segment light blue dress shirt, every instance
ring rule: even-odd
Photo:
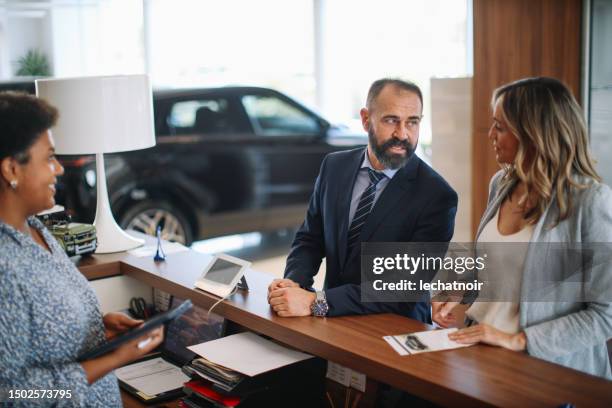
[[[376,171],[371,164],[366,150],[363,161],[356,179],[353,189],[349,213],[349,226],[350,226],[357,208],[358,204],[363,193],[370,184],[370,180],[367,169],[369,168]],[[387,176],[377,184],[373,205],[372,203],[372,209],[373,209],[380,195],[394,176],[399,170],[386,169],[381,172]]]

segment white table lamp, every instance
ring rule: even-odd
[[[36,80],[36,94],[58,108],[60,115],[58,122],[52,130],[57,153],[71,155],[96,154],[97,188],[97,204],[94,224],[97,230],[98,246],[96,253],[113,253],[136,248],[145,242],[129,235],[118,226],[111,212],[107,189],[103,154],[144,149],[155,145],[153,118],[152,96],[149,78],[145,75],[110,76]]]

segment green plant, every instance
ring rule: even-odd
[[[30,49],[26,54],[18,60],[18,69],[16,73],[17,76],[50,76],[50,67],[46,56],[38,50],[34,49]]]

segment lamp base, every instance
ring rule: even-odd
[[[107,191],[103,154],[96,154],[97,192],[97,199],[96,214],[94,224],[98,241],[98,246],[95,253],[98,254],[112,253],[126,251],[144,245],[145,240],[132,237],[119,227],[112,214]]]
[[[102,221],[101,222],[97,215],[94,224],[98,238],[98,246],[95,252],[97,254],[103,254],[121,252],[136,248],[144,245],[145,240],[132,237],[117,225],[114,219]]]

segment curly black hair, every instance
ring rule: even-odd
[[[0,92],[0,160],[9,157],[15,157],[22,165],[29,161],[29,149],[43,132],[54,126],[59,116],[57,109],[44,100],[25,93],[7,91],[9,92]]]

